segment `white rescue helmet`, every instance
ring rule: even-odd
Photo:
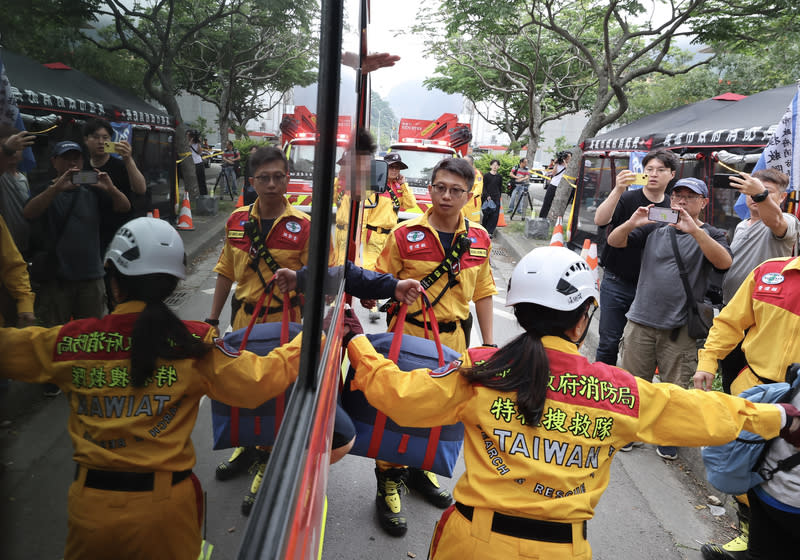
[[[548,246],[534,249],[522,258],[513,271],[507,293],[506,305],[511,306],[521,303],[532,303],[556,310],[567,311],[577,309],[588,299],[592,298],[598,303],[599,296],[595,274],[583,258],[565,247]]]
[[[158,273],[168,274],[181,279],[185,279],[185,257],[183,241],[177,231],[167,222],[158,218],[141,217],[130,221],[119,228],[109,245],[105,256],[104,263],[112,262],[120,273],[127,276],[139,276]]]

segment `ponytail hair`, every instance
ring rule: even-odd
[[[516,405],[528,425],[538,425],[542,415],[550,373],[549,362],[541,337],[550,335],[564,338],[565,331],[575,326],[591,304],[591,297],[577,309],[569,311],[559,311],[536,304],[527,302],[519,303],[514,306],[514,313],[519,323],[526,331],[496,352],[490,359],[461,372],[471,383],[478,384],[505,392],[517,392]]]
[[[179,279],[169,274],[159,273],[137,276],[126,276],[121,273],[110,263],[111,272],[126,300],[137,300],[145,302],[145,308],[137,317],[132,333],[131,356],[131,384],[135,387],[144,387],[155,371],[157,359],[181,359],[202,357],[211,347],[192,334],[185,325],[169,308],[164,301],[175,289]]]

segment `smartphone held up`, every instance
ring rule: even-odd
[[[661,222],[671,224],[675,224],[678,222],[680,215],[679,211],[671,208],[657,207],[655,206],[648,209],[648,218],[652,221]]]
[[[742,175],[738,174],[722,173],[715,173],[712,178],[712,188],[715,189],[721,188],[732,189],[737,189],[738,185],[731,182],[731,178],[735,177],[741,179],[743,179]]]
[[[72,174],[71,180],[74,185],[93,185],[97,183],[98,179],[98,171],[79,171]]]

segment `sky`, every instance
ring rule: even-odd
[[[393,67],[381,69],[373,73],[371,77],[372,89],[390,102],[397,118],[435,119],[445,112],[460,113],[462,108],[462,96],[448,95],[438,90],[430,91],[421,84],[423,80],[433,75],[435,68],[435,61],[424,57],[424,38],[407,34],[398,37],[398,33],[409,30],[417,21],[417,14],[423,2],[427,5],[437,4],[439,0],[405,0],[401,2],[384,0],[371,0],[371,17],[368,30],[368,44],[370,52],[387,52],[398,55],[402,58]]]

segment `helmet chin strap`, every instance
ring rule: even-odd
[[[588,318],[586,326],[583,332],[577,341],[570,338],[564,334],[558,336],[568,342],[575,344],[579,349],[582,344],[584,340],[588,333],[589,327],[593,318],[593,313],[587,317]]]

